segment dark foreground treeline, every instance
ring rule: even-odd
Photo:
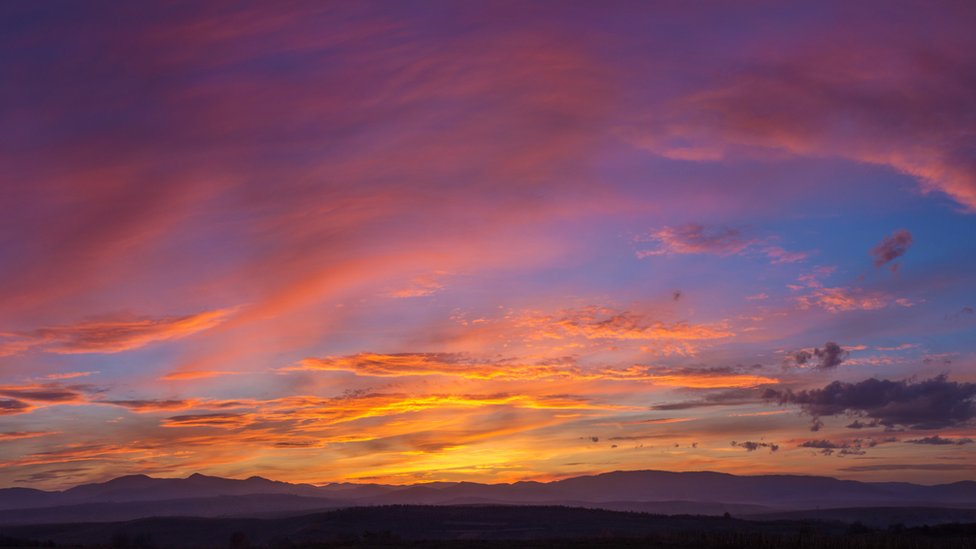
[[[157,518],[115,523],[55,524],[14,527],[0,529],[0,547],[70,547],[131,549],[305,549],[389,547],[490,549],[522,547],[529,548],[710,548],[883,549],[976,549],[976,524],[948,524],[939,526],[870,528],[859,524],[792,520],[762,521],[741,520],[729,517],[668,516],[561,507],[463,506],[389,506],[347,509],[297,517],[269,519],[213,518]]]

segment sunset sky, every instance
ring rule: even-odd
[[[937,483],[976,478],[976,3],[962,1],[544,2],[220,2],[24,1],[0,4],[0,486],[57,489],[126,474],[252,476],[311,483],[546,480],[614,470],[650,469],[833,475],[843,478]]]

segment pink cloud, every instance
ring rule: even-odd
[[[937,37],[925,36],[924,26],[889,22],[864,26],[842,25],[830,30],[815,28],[804,31],[787,47],[766,51],[749,65],[732,70],[679,99],[652,116],[645,131],[630,138],[635,145],[665,157],[700,162],[726,161],[742,157],[765,158],[783,154],[817,158],[834,157],[887,167],[916,179],[922,192],[941,191],[968,210],[976,210],[976,168],[972,140],[965,132],[959,133],[958,120],[964,120],[974,107],[967,53],[973,48],[973,41],[947,31]],[[926,14],[934,27],[957,28],[959,22],[945,20],[950,11]]]
[[[767,244],[771,239],[764,239],[748,236],[740,229],[725,227],[708,227],[698,224],[689,224],[681,226],[660,228],[637,240],[656,243],[654,248],[639,250],[636,255],[639,259],[656,256],[675,255],[705,254],[723,256],[754,254],[764,255],[774,264],[799,262],[807,258],[809,254],[802,252],[791,252],[779,246]]]
[[[223,322],[233,310],[224,309],[181,316],[153,317],[117,316],[80,322],[75,324],[49,327],[18,334],[6,334],[13,339],[0,346],[0,355],[20,353],[34,348],[57,354],[116,353],[142,347],[153,342],[182,338],[209,329]],[[87,372],[60,374],[61,379],[90,374]]]

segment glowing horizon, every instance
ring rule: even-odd
[[[548,480],[618,470],[710,470],[738,474],[789,473],[931,484],[976,478],[976,39],[976,8],[959,3],[609,3],[318,3],[11,3],[0,6],[3,81],[0,210],[0,486],[59,488],[131,474],[182,478],[192,473],[313,483]]]

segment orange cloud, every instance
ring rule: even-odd
[[[153,342],[179,339],[212,328],[225,320],[234,309],[221,309],[183,316],[152,317],[117,317],[87,321],[75,324],[43,328],[22,334],[3,334],[18,338],[0,346],[0,355],[19,353],[34,348],[57,354],[116,353],[142,347]]]
[[[683,370],[661,369],[638,365],[625,368],[583,368],[568,360],[537,364],[527,364],[510,360],[480,361],[460,353],[412,353],[390,354],[363,353],[355,355],[303,360],[296,366],[286,368],[282,371],[346,371],[366,376],[389,377],[436,375],[461,377],[476,380],[510,381],[519,380],[551,380],[562,379],[578,381],[644,381],[663,386],[698,388],[749,387],[779,382],[773,378],[724,370]]]
[[[85,398],[76,386],[66,387],[56,383],[10,386],[0,386],[0,396],[29,401],[59,404],[63,404],[84,402]]]
[[[95,374],[100,373],[96,371],[80,371],[78,372],[68,372],[56,373],[48,374],[43,377],[44,379],[55,380],[72,379],[82,377],[86,377]]]
[[[253,418],[246,414],[230,413],[205,413],[201,414],[190,414],[170,417],[163,420],[162,425],[166,427],[207,427],[230,428],[238,428],[243,427],[253,422]]]
[[[41,437],[59,434],[58,432],[48,431],[9,431],[7,432],[0,432],[0,442],[12,440],[16,440]]]
[[[14,399],[0,399],[0,415],[11,415],[27,413],[33,410],[34,406],[26,402]]]
[[[762,385],[779,383],[777,379],[765,376],[742,374],[712,375],[687,375],[667,375],[649,376],[645,379],[658,385],[702,389],[725,388],[747,388]]]
[[[911,306],[911,302],[903,299],[896,299],[879,292],[869,292],[856,288],[851,289],[839,287],[822,287],[811,290],[808,294],[795,297],[800,308],[807,309],[813,306],[819,307],[829,312],[834,313],[856,310],[874,310],[884,308],[896,303],[901,306]]]
[[[522,316],[515,323],[519,326],[534,329],[531,338],[547,338],[582,337],[588,339],[631,340],[667,340],[690,341],[720,339],[734,336],[724,325],[714,324],[705,325],[680,322],[667,323],[660,321],[651,321],[643,315],[627,311],[617,312],[607,308],[591,306],[586,308],[565,310],[556,315],[530,313]]]
[[[206,370],[189,370],[187,371],[180,371],[172,372],[161,377],[160,379],[166,381],[182,381],[189,380],[210,378],[228,375],[236,375],[241,372]]]
[[[445,287],[439,278],[450,273],[439,271],[431,274],[418,276],[413,278],[408,286],[388,293],[388,297],[401,298],[424,297],[431,296]]]

